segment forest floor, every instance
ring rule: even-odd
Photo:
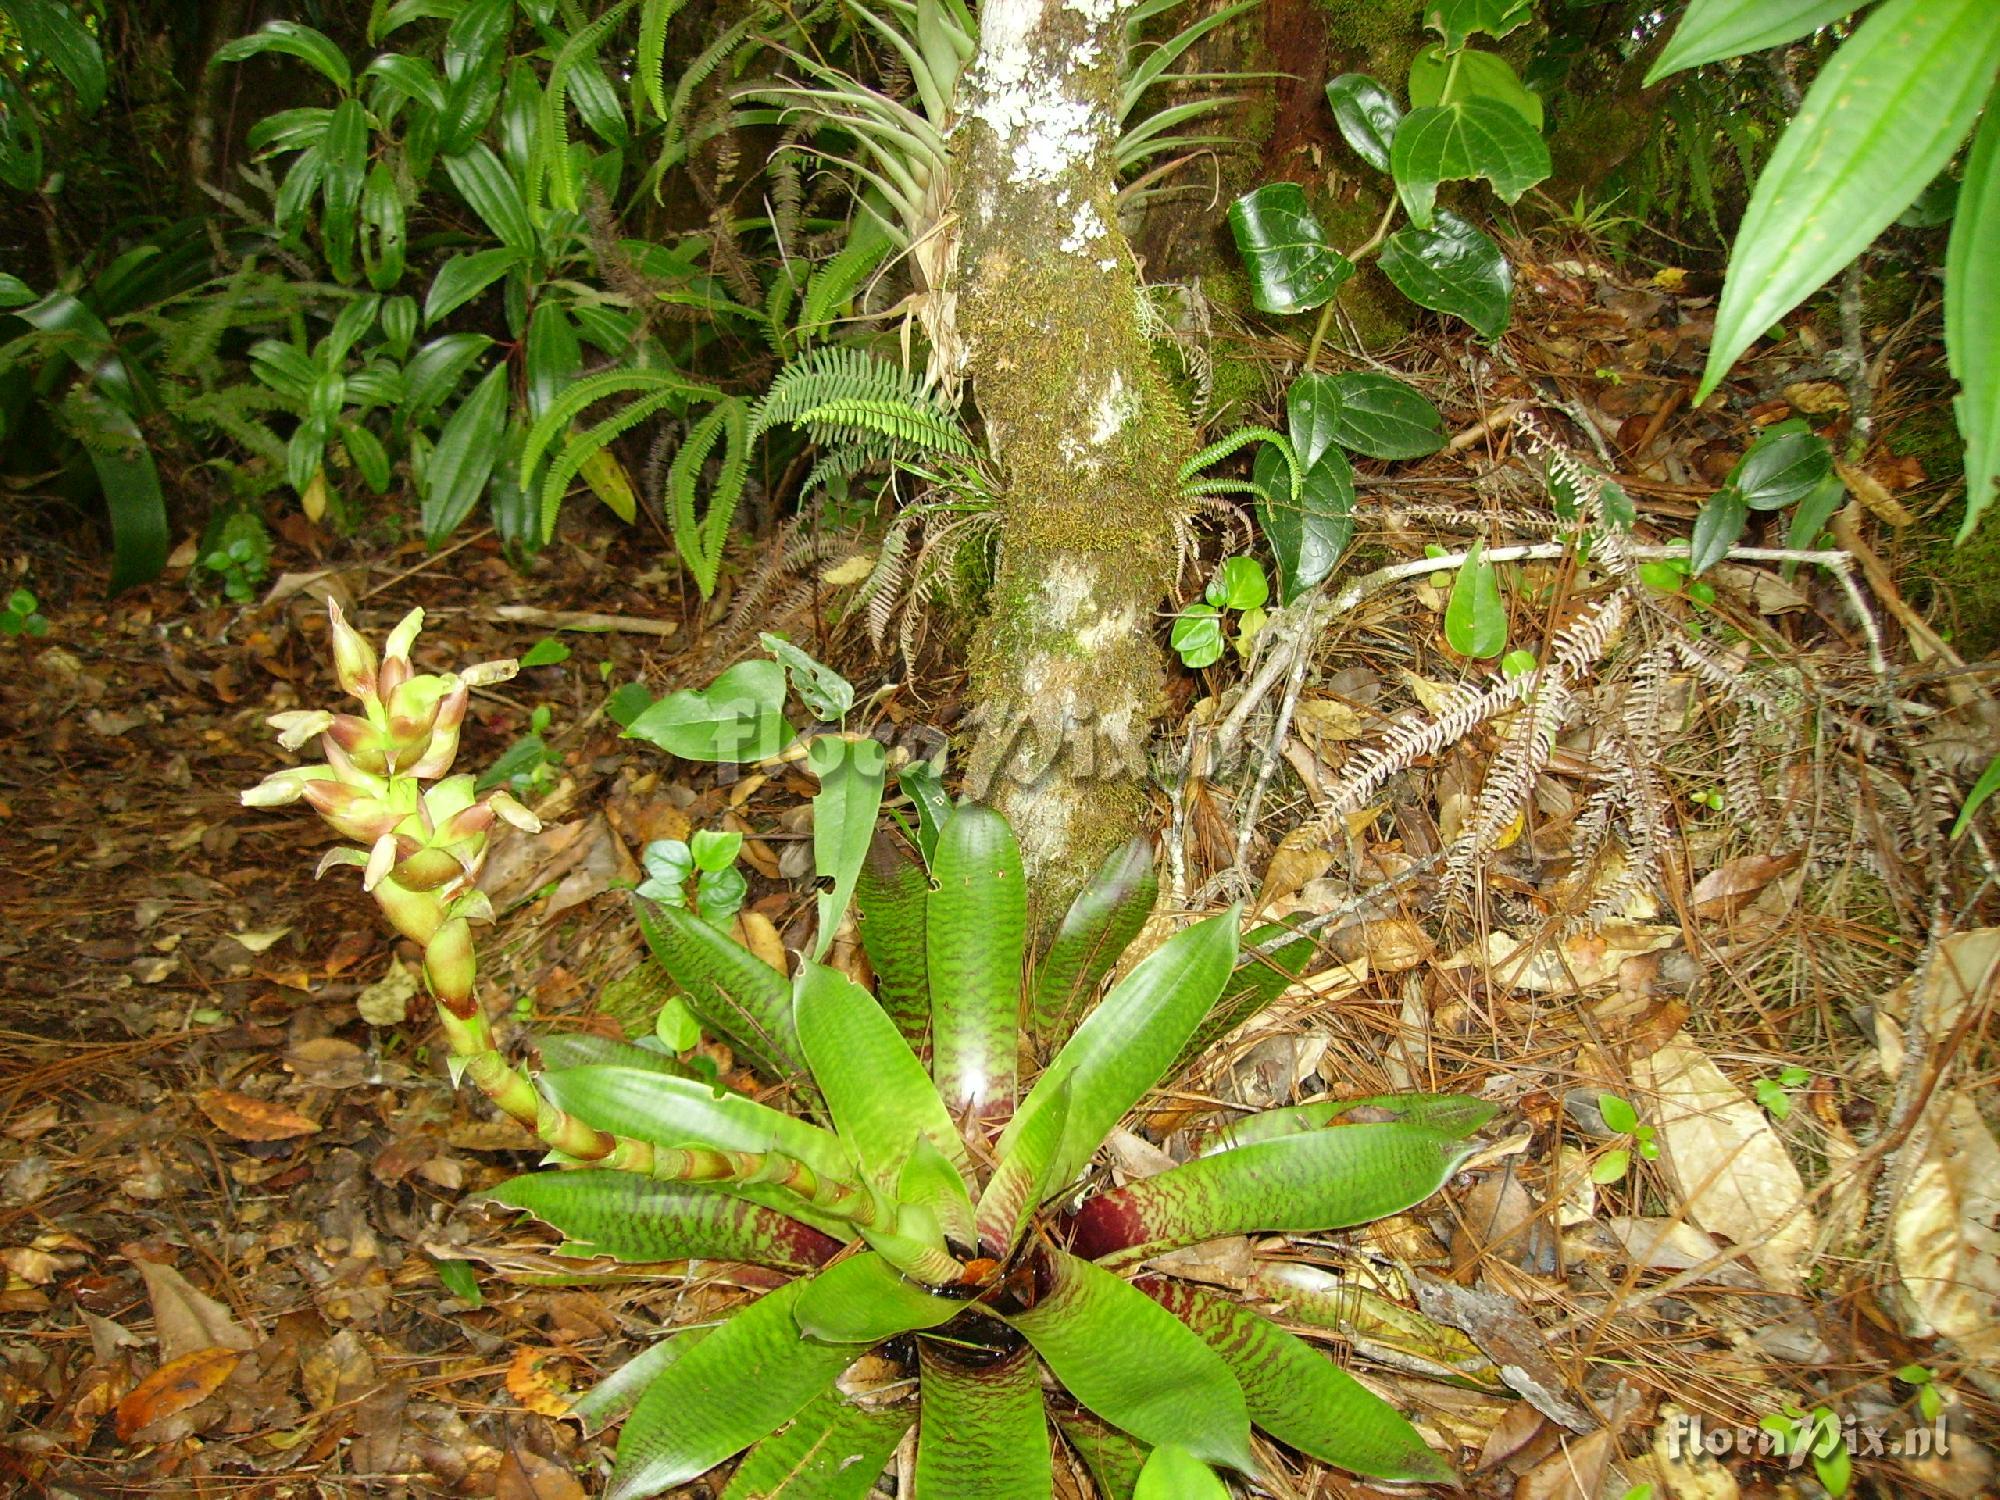
[[[619,737],[602,706],[618,685],[696,686],[778,628],[848,674],[887,720],[953,733],[961,688],[935,639],[915,674],[840,617],[838,587],[808,569],[767,590],[747,633],[692,595],[655,529],[581,524],[522,575],[479,533],[441,551],[336,539],[290,518],[260,602],[240,608],[203,595],[186,568],[108,603],[87,543],[16,530],[2,550],[41,598],[48,633],[0,642],[7,753],[0,765],[0,1268],[0,1488],[53,1495],[577,1495],[598,1490],[611,1445],[562,1418],[568,1400],[665,1327],[708,1317],[764,1283],[749,1267],[674,1264],[583,1277],[540,1229],[467,1202],[538,1155],[446,1076],[412,963],[344,872],[313,882],[322,833],[299,809],[243,809],[236,794],[284,762],[263,719],[332,700],[324,601],[337,598],[372,639],[421,605],[420,668],[539,653],[554,659],[477,698],[461,765],[490,766],[550,710],[540,752],[515,750],[517,785],[545,828],[498,844],[485,880],[502,918],[483,946],[487,1002],[532,1029],[644,1025],[657,1000],[623,896],[645,842],[719,824],[744,831],[754,908],[794,947],[812,916],[803,773],[728,781]],[[1939,355],[1918,330],[1885,363],[1844,537],[1875,550],[1870,583],[1902,718],[1885,734],[1864,640],[1828,579],[1725,567],[1699,615],[1741,673],[1781,685],[1802,734],[1759,740],[1727,693],[1689,684],[1658,748],[1671,845],[1652,883],[1587,930],[1554,920],[1571,849],[1597,746],[1567,735],[1539,777],[1529,815],[1455,914],[1405,875],[1465,821],[1504,736],[1491,725],[1425,759],[1331,850],[1293,839],[1357,748],[1473,670],[1442,643],[1443,595],[1421,578],[1338,619],[1318,647],[1249,846],[1263,916],[1358,906],[1302,982],[1120,1141],[1115,1172],[1157,1171],[1221,1111],[1422,1086],[1484,1095],[1506,1105],[1491,1146],[1424,1209],[1361,1231],[1279,1245],[1299,1292],[1280,1314],[1405,1408],[1483,1497],[1838,1493],[1838,1465],[1758,1450],[1758,1426],[1824,1407],[1851,1441],[1857,1491],[1970,1496],[1994,1490],[2000,1169],[1989,1117],[2000,935],[1983,843],[1921,836],[1911,809],[1956,801],[1997,745],[1987,683],[1947,642],[1956,597],[1929,575],[1953,466],[1895,441],[1937,420]],[[1406,361],[1466,441],[1364,487],[1362,552],[1384,562],[1422,555],[1424,505],[1504,519],[1533,474],[1495,414],[1526,398],[1593,425],[1651,536],[1677,537],[1758,424],[1802,412],[1840,444],[1845,388],[1796,340],[1744,375],[1735,409],[1686,410],[1708,304],[1547,251],[1523,267],[1525,309],[1500,361],[1420,348]],[[1184,781],[1159,804],[1182,911],[1222,906],[1256,754],[1239,777]],[[1245,674],[1228,663],[1177,680],[1166,746],[1204,735]],[[1516,632],[1532,644],[1573,615],[1572,577],[1554,566],[1516,579]],[[1272,1495],[1402,1494],[1272,1453]],[[1183,1273],[1239,1283],[1251,1244],[1192,1252]],[[1581,706],[1620,713],[1611,671]],[[778,551],[745,546],[737,586]],[[1776,811],[1742,806],[1746,775]]]

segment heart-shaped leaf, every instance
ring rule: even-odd
[[[1433,0],[1424,11],[1424,25],[1444,35],[1446,46],[1452,50],[1461,49],[1474,32],[1484,33],[1497,39],[1508,35],[1528,19],[1532,10],[1531,0]]]
[[[1258,309],[1272,314],[1289,314],[1317,308],[1327,302],[1353,273],[1353,264],[1327,244],[1324,231],[1308,206],[1303,188],[1294,182],[1277,182],[1262,186],[1236,200],[1228,210],[1232,232],[1251,279],[1253,300]]]
[[[1195,603],[1183,610],[1175,619],[1170,631],[1170,644],[1188,668],[1198,670],[1214,664],[1223,654],[1225,642],[1219,609],[1209,603]]]
[[[683,689],[657,700],[626,728],[623,737],[644,740],[685,759],[710,762],[746,762],[774,755],[792,741],[794,731],[781,712],[785,696],[785,672],[775,661],[751,659],[726,670],[706,689]]]
[[[1369,165],[1383,172],[1389,171],[1392,142],[1404,112],[1389,91],[1375,79],[1362,73],[1343,73],[1327,83],[1325,92],[1339,129],[1350,147]]]
[[[1438,208],[1431,230],[1406,227],[1388,238],[1379,256],[1380,269],[1405,296],[1422,307],[1462,318],[1490,340],[1504,332],[1510,316],[1513,281],[1510,264],[1492,239],[1456,214]]]
[[[1380,459],[1406,459],[1436,452],[1445,442],[1441,415],[1428,399],[1408,385],[1389,376],[1364,372],[1351,372],[1325,378],[1325,384],[1314,386],[1312,398],[1326,406],[1325,417],[1334,442],[1349,450]]]
[[[1392,146],[1392,171],[1400,194],[1413,222],[1421,229],[1431,228],[1436,189],[1440,182],[1485,178],[1504,202],[1511,204],[1552,172],[1548,148],[1539,133],[1514,108],[1490,99],[1468,99],[1414,111],[1405,117]]]
[[[1279,567],[1281,602],[1287,604],[1329,575],[1352,537],[1354,492],[1352,468],[1341,449],[1329,443],[1311,468],[1303,471],[1296,491],[1291,484],[1291,468],[1275,445],[1265,444],[1254,461],[1252,481],[1258,493],[1255,509],[1259,524]]]
[[[1497,656],[1505,648],[1507,637],[1507,614],[1498,586],[1496,571],[1484,555],[1484,542],[1476,540],[1453,582],[1444,618],[1446,638],[1452,649],[1467,657],[1486,658]]]

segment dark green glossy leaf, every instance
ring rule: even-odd
[[[1995,497],[1995,481],[2000,475],[2000,255],[1994,252],[2000,241],[2000,101],[1990,99],[1967,161],[1945,260],[1945,343],[1948,366],[1960,388],[1954,407],[1966,447],[1967,508],[1957,539],[1963,543]]]
[[[1166,1443],[1152,1449],[1134,1485],[1133,1500],[1230,1500],[1230,1492],[1211,1468],[1178,1444]]]
[[[1436,186],[1441,182],[1485,178],[1505,203],[1513,204],[1530,188],[1550,176],[1551,162],[1545,141],[1514,108],[1488,99],[1470,99],[1410,112],[1399,127],[1392,149],[1392,170],[1399,193],[1414,224],[1423,230],[1432,227]]]
[[[1498,39],[1506,36],[1530,19],[1532,12],[1532,0],[1432,0],[1424,9],[1424,24],[1444,36],[1446,46],[1454,50],[1464,47],[1471,34],[1482,33]]]
[[[1450,54],[1443,44],[1433,44],[1420,50],[1412,61],[1407,87],[1411,108],[1425,108],[1462,99],[1480,98],[1496,101],[1516,111],[1538,133],[1544,124],[1544,107],[1540,96],[1527,88],[1506,60],[1495,53],[1470,48]]]
[[[20,44],[55,68],[75,91],[81,111],[88,116],[102,105],[109,81],[100,45],[65,0],[10,0],[4,9]]]
[[[1749,510],[1766,511],[1779,510],[1804,499],[1833,473],[1833,456],[1826,442],[1811,431],[1803,419],[1792,419],[1769,428],[1758,436],[1732,471],[1726,483],[1740,493]]]
[[[675,983],[684,991],[689,1007],[708,1029],[724,1037],[750,1065],[773,1080],[796,1079],[805,1072],[804,1056],[794,1027],[792,993],[785,977],[708,923],[687,912],[636,898],[634,903],[645,942]]]
[[[1445,443],[1441,416],[1429,400],[1405,383],[1388,376],[1358,371],[1327,377],[1313,377],[1312,399],[1326,406],[1324,418],[1333,441],[1349,450],[1380,459],[1407,459],[1435,452]],[[1308,383],[1304,377],[1294,387]]]
[[[549,298],[539,303],[530,318],[526,343],[526,412],[530,421],[538,420],[580,371],[583,356],[574,321],[563,303]]]
[[[1316,1232],[1368,1222],[1408,1208],[1433,1193],[1472,1149],[1413,1122],[1351,1125],[1259,1142],[1210,1156],[1087,1201],[1076,1216],[1076,1252],[1111,1265],[1128,1264],[1172,1248],[1230,1234],[1252,1232]]]
[[[565,1234],[564,1255],[607,1255],[626,1262],[671,1261],[699,1257],[802,1270],[825,1264],[841,1247],[839,1241],[783,1214],[702,1187],[656,1181],[626,1171],[581,1170],[535,1172],[506,1181],[478,1196],[531,1214]]]
[[[1158,880],[1154,870],[1154,851],[1150,841],[1140,836],[1109,854],[1071,905],[1052,944],[1037,969],[1029,1016],[1030,1034],[1039,1040],[1066,1037],[1073,1022],[1093,1000],[1099,983],[1147,921],[1157,896]]]
[[[433,279],[425,300],[424,314],[426,323],[434,323],[478,295],[513,268],[525,262],[521,253],[509,247],[503,246],[454,256],[442,265]]]
[[[1017,1019],[1025,938],[1026,892],[1019,848],[1004,818],[989,808],[971,804],[960,807],[940,835],[934,871],[937,888],[930,896],[926,910],[928,971],[932,1005],[932,1072],[947,1108],[982,1113],[993,1106],[1012,1104],[1017,1066]]]
[[[832,882],[831,888],[817,893],[817,928],[813,957],[822,957],[839,930],[873,837],[885,786],[886,746],[871,738],[850,739],[837,735],[821,735],[808,743],[808,762],[820,784],[812,802],[815,876]]]
[[[865,952],[876,977],[876,998],[906,1039],[917,1046],[928,1034],[930,1005],[926,953],[926,909],[930,893],[929,876],[899,837],[885,831],[876,833],[856,884],[857,925]]]
[[[792,1308],[807,1283],[798,1280],[770,1293],[733,1316],[670,1365],[647,1387],[620,1434],[616,1465],[605,1500],[643,1500],[700,1475],[777,1429],[828,1388],[858,1351],[851,1345],[822,1344],[799,1337]]]
[[[1394,1408],[1305,1343],[1245,1306],[1186,1283],[1156,1276],[1139,1285],[1181,1319],[1220,1355],[1243,1389],[1253,1425],[1313,1458],[1357,1474],[1393,1480],[1452,1483],[1456,1475]]]
[[[508,401],[507,369],[504,363],[495,365],[447,420],[423,474],[421,517],[427,543],[434,548],[443,543],[466,517],[485,490],[498,457]]]
[[[1445,637],[1453,650],[1466,657],[1484,658],[1500,655],[1507,643],[1507,611],[1498,586],[1496,569],[1484,556],[1484,542],[1476,539],[1454,578],[1444,616]]]
[[[809,961],[803,964],[795,986],[795,1016],[799,1039],[838,1131],[866,1175],[880,1187],[893,1189],[916,1140],[923,1137],[968,1171],[971,1166],[959,1133],[923,1066],[884,1011],[866,991],[839,972]]]
[[[359,205],[368,167],[369,132],[366,113],[358,99],[347,99],[334,109],[320,145],[323,202],[321,236],[328,263],[336,278],[346,283],[353,275]]]
[[[257,32],[225,43],[214,52],[213,61],[221,63],[239,62],[263,53],[278,53],[295,57],[307,63],[345,94],[351,87],[351,71],[341,50],[324,34],[310,27],[286,20],[272,20]]]
[[[626,728],[623,737],[643,740],[684,759],[711,762],[749,762],[775,755],[791,742],[795,732],[781,714],[786,692],[783,669],[771,660],[749,660],[727,669],[705,689],[684,689],[660,698]]]
[[[828,1342],[870,1344],[910,1331],[936,1327],[963,1312],[964,1302],[937,1296],[904,1278],[880,1255],[868,1250],[841,1260],[811,1278],[795,1305],[794,1315],[800,1329],[807,1337]]]
[[[1994,25],[1992,0],[1883,0],[1825,63],[1758,178],[1732,250],[1706,367],[1695,400],[1704,401],[1743,352],[1793,308],[1845,266],[1922,191],[1953,156],[1991,92],[2000,57],[2000,25]]]
[[[1039,1368],[1031,1350],[1023,1346],[999,1356],[959,1351],[934,1339],[919,1340],[921,1409],[916,1470],[916,1494],[963,1500],[1046,1500],[1052,1492],[1051,1447],[1044,1412]]]
[[[1432,229],[1403,228],[1385,242],[1378,262],[1384,274],[1407,297],[1421,306],[1462,318],[1491,340],[1505,331],[1510,316],[1513,281],[1511,267],[1497,245],[1481,231],[1448,210],[1437,209]]]
[[[1648,88],[1675,72],[1704,63],[1766,50],[1804,36],[1855,12],[1854,0],[1691,0],[1669,40],[1647,72],[1644,82]]]
[[[1281,602],[1287,604],[1330,574],[1353,533],[1354,480],[1351,465],[1335,440],[1332,418],[1333,402],[1324,395],[1329,376],[1308,374],[1295,380],[1287,394],[1288,427],[1297,476],[1276,443],[1262,446],[1252,467],[1259,525],[1271,546],[1279,569]]]
[[[1268,183],[1237,199],[1228,210],[1231,229],[1251,280],[1253,301],[1260,310],[1276,314],[1294,313],[1322,306],[1353,273],[1353,264],[1327,244],[1324,232],[1307,204],[1303,189],[1294,182]]]
[[[404,273],[406,254],[406,215],[394,171],[387,163],[377,162],[370,169],[364,183],[360,205],[359,242],[364,270],[370,285],[380,292],[395,288]],[[407,349],[407,337],[399,348],[392,345],[392,352],[399,358]],[[410,301],[410,333],[414,334],[415,306]]]
[[[1348,144],[1367,164],[1384,173],[1390,169],[1391,146],[1404,112],[1391,94],[1376,79],[1361,73],[1343,73],[1326,85],[1326,95],[1338,126]]]
[[[1176,1442],[1207,1462],[1255,1472],[1249,1444],[1249,1419],[1242,1391],[1222,1360],[1165,1309],[1118,1277],[1073,1255],[1049,1250],[1045,1292],[1035,1308],[1009,1317],[1070,1394],[1101,1417],[1150,1444]]]
[[[1748,510],[1740,493],[1732,487],[1720,491],[1704,504],[1695,521],[1691,540],[1690,571],[1697,576],[1723,558],[1740,537],[1747,523]]]
[[[834,1390],[814,1397],[785,1428],[760,1442],[737,1468],[721,1500],[866,1500],[917,1414],[913,1402],[879,1410],[847,1400]]]

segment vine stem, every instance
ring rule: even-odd
[[[1376,252],[1386,238],[1398,206],[1398,201],[1392,192],[1390,200],[1369,239],[1345,258],[1351,266],[1359,266]],[[1322,309],[1309,343],[1303,366],[1303,372],[1311,373],[1329,328],[1337,296],[1329,296]]]

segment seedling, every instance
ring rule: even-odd
[[[200,563],[203,569],[216,575],[226,597],[239,604],[252,602],[268,571],[271,546],[269,533],[260,517],[252,510],[235,510],[220,518],[218,524],[211,526],[212,537],[205,537]]]
[[[1212,665],[1222,656],[1227,637],[1224,611],[1239,612],[1233,643],[1240,655],[1247,655],[1255,637],[1267,619],[1264,606],[1269,600],[1269,583],[1261,565],[1249,557],[1233,557],[1224,561],[1204,591],[1204,601],[1189,606],[1176,618],[1169,640],[1190,670]]]
[[[11,636],[25,635],[39,637],[47,635],[50,627],[46,618],[39,613],[39,601],[32,592],[24,588],[17,588],[8,595],[5,609],[0,611],[0,634]]]
[[[646,845],[642,856],[648,879],[637,888],[637,894],[662,905],[692,911],[719,929],[727,929],[741,906],[748,889],[746,879],[733,865],[744,841],[741,832],[704,830],[695,833],[691,841],[655,840]]]
[[[1630,1141],[1631,1145],[1612,1148],[1600,1157],[1591,1170],[1592,1181],[1600,1185],[1607,1185],[1623,1178],[1629,1169],[1632,1151],[1649,1162],[1659,1155],[1654,1128],[1640,1123],[1632,1105],[1622,1097],[1606,1092],[1598,1095],[1599,1110],[1607,1127]]]
[[[1809,1414],[1786,1400],[1781,1414],[1767,1416],[1759,1420],[1759,1428],[1774,1435],[1777,1453],[1790,1457],[1811,1456],[1815,1473],[1823,1487],[1838,1500],[1850,1491],[1852,1479],[1851,1458],[1843,1441],[1840,1421],[1831,1409],[1823,1405],[1816,1406]]]
[[[1932,1370],[1920,1364],[1912,1363],[1899,1368],[1894,1375],[1898,1381],[1916,1387],[1919,1411],[1926,1422],[1935,1422],[1941,1414],[1944,1403],[1944,1394]]]
[[[1790,1091],[1808,1084],[1811,1076],[1809,1070],[1798,1066],[1788,1066],[1775,1076],[1758,1079],[1753,1089],[1757,1101],[1776,1121],[1787,1121],[1791,1112]]]
[[[476,790],[482,793],[495,787],[504,786],[517,797],[538,794],[546,789],[553,778],[556,759],[543,738],[552,720],[552,711],[545,705],[535,707],[531,714],[528,734],[517,740],[493,762],[477,781]]]

